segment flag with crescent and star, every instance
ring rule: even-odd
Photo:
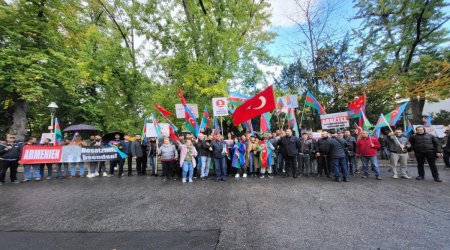
[[[360,113],[361,111],[365,112],[366,102],[366,95],[364,94],[348,105],[348,107],[349,111],[347,111],[349,116],[349,118],[356,118],[360,117]]]
[[[276,108],[276,103],[275,94],[274,90],[273,85],[271,85],[250,99],[246,101],[236,109],[232,116],[233,122],[236,126],[246,121],[262,114],[266,112],[270,112]]]

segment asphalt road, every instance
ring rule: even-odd
[[[54,180],[21,184],[8,183],[0,189],[0,249],[178,249],[182,248],[203,249],[423,249],[450,249],[450,171],[439,168],[444,183],[433,182],[428,168],[425,181],[392,179],[386,168],[382,168],[382,182],[373,178],[366,180],[356,176],[348,183],[335,183],[326,178],[288,178],[234,180],[230,178],[225,182],[197,181],[193,183],[163,182],[161,178],[150,177],[98,178],[94,179]],[[417,169],[410,167],[410,174],[415,175]]]

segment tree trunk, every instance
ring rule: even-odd
[[[423,123],[423,118],[422,113],[424,106],[425,102],[425,98],[422,98],[412,97],[410,102],[411,116],[412,119],[411,120],[412,124],[417,125],[419,125]]]
[[[10,134],[15,134],[17,140],[24,140],[25,135],[27,131],[26,127],[27,123],[27,116],[28,104],[27,102],[23,100],[17,99],[16,101],[14,110],[13,115],[13,123],[9,131]]]

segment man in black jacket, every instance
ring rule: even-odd
[[[435,162],[436,158],[442,156],[442,149],[440,144],[435,136],[426,133],[424,126],[420,126],[416,128],[416,134],[412,135],[409,140],[414,151],[418,165],[417,166],[419,176],[415,179],[419,180],[423,180],[425,175],[424,166],[425,159],[426,159],[430,167],[433,177],[436,182],[441,182],[443,181],[439,178],[439,174]]]
[[[17,174],[18,162],[21,156],[22,149],[21,145],[15,142],[15,136],[11,134],[7,135],[6,143],[0,144],[0,186],[4,185],[7,170],[10,169],[10,178],[11,182],[16,184],[20,183],[17,178]]]
[[[306,177],[310,177],[311,175],[311,162],[310,153],[313,152],[313,142],[312,140],[308,138],[308,134],[306,133],[302,133],[301,144],[300,151],[299,149],[298,163],[298,167],[302,174]]]
[[[346,158],[347,156],[347,164],[349,168],[349,171],[350,175],[354,175],[357,171],[356,166],[355,155],[356,157],[356,139],[352,136],[350,131],[348,130],[347,129],[344,133],[344,139],[347,143]]]
[[[324,172],[325,174],[328,178],[331,178],[330,173],[330,168],[329,170],[330,164],[329,154],[330,148],[330,140],[328,136],[328,132],[324,131],[321,134],[321,138],[317,141],[316,146],[316,156],[318,159],[318,177],[322,176]]]
[[[292,135],[292,130],[287,128],[286,132],[286,136],[281,139],[280,143],[284,158],[286,166],[286,173],[285,177],[289,177],[289,172],[291,169],[293,177],[293,178],[297,178],[297,157],[298,153],[301,148],[301,143],[299,138],[295,136]]]

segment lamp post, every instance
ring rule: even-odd
[[[48,106],[49,109],[51,113],[51,121],[50,132],[53,133],[54,129],[54,119],[57,108],[58,110],[58,106],[55,102],[51,102]]]

